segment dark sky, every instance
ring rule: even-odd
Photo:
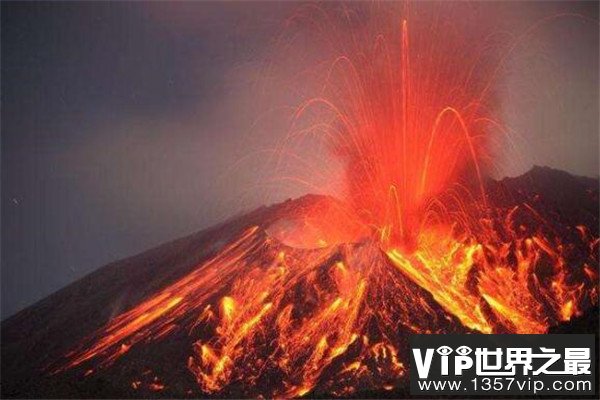
[[[293,94],[282,90],[276,79],[264,84],[264,61],[273,58],[272,47],[286,17],[297,5],[289,3],[132,2],[2,3],[2,221],[1,310],[3,318],[109,262],[147,249],[160,243],[199,230],[233,214],[260,204],[264,198],[248,183],[257,180],[257,167],[251,161],[242,168],[232,167],[250,153],[265,147],[281,134],[278,121],[255,127],[260,115],[275,103],[293,103]],[[551,165],[582,175],[598,175],[598,26],[576,18],[563,18],[541,30],[513,53],[500,92],[504,119],[518,134],[518,149],[505,154],[500,174],[515,175],[535,164]],[[547,16],[572,11],[597,20],[598,2],[506,2],[479,4],[480,11],[499,24],[498,29],[517,32]],[[299,193],[284,190],[271,199],[276,200]]]

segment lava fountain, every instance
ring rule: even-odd
[[[463,208],[464,197],[475,197],[483,207],[486,202],[481,173],[489,161],[487,146],[495,123],[490,113],[493,103],[489,88],[498,60],[487,48],[490,44],[484,40],[466,45],[464,39],[445,24],[432,27],[430,22],[412,35],[413,24],[408,19],[408,9],[391,17],[388,9],[380,10],[376,7],[362,17],[353,14],[354,10],[343,13],[339,29],[330,28],[323,33],[332,47],[333,61],[328,64],[325,82],[319,95],[308,98],[297,110],[289,139],[304,135],[318,135],[326,141],[334,158],[343,163],[343,199],[359,222],[375,231],[384,247],[402,247],[409,251],[415,250],[421,230],[450,216],[449,208],[455,210]],[[317,118],[312,125],[295,128],[314,114]],[[312,22],[328,26],[334,25],[327,15],[322,22]],[[367,18],[369,22],[356,27],[355,19]],[[450,222],[458,219],[452,216]]]
[[[489,43],[467,44],[457,39],[449,22],[439,22],[440,29],[414,28],[406,8],[397,13],[373,11],[368,24],[356,26],[357,11],[345,10],[342,18],[352,29],[333,29],[328,12],[309,6],[292,19],[309,17],[337,53],[328,66],[325,87],[298,107],[288,138],[317,131],[343,166],[343,191],[337,200],[330,198],[284,203],[269,217],[231,236],[215,256],[114,319],[82,342],[52,369],[55,375],[76,368],[88,375],[104,371],[136,349],[184,332],[190,341],[186,370],[196,379],[198,393],[241,396],[296,397],[313,392],[344,396],[363,390],[391,390],[406,383],[407,338],[410,333],[491,332],[539,333],[597,303],[598,232],[588,226],[570,227],[569,235],[560,232],[569,223],[552,221],[525,196],[506,206],[487,194],[483,174],[490,158],[487,147],[495,125],[490,87],[499,66],[489,54]],[[308,127],[297,128],[308,116],[319,117]]]

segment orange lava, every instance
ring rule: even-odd
[[[482,180],[490,118],[486,93],[494,64],[483,62],[484,46],[456,44],[450,32],[437,30],[414,36],[408,19],[373,17],[378,22],[336,43],[342,52],[331,64],[328,88],[299,107],[298,116],[314,107],[326,107],[331,113],[324,133],[335,154],[345,165],[343,199],[294,212],[269,226],[253,226],[219,251],[218,255],[113,320],[80,344],[54,372],[93,364],[95,372],[109,367],[136,346],[149,344],[175,332],[188,332],[191,344],[187,367],[203,393],[225,394],[229,391],[247,396],[296,397],[315,391],[342,396],[369,389],[392,390],[407,378],[407,333],[483,332],[544,333],[548,327],[571,318],[598,301],[598,239],[579,226],[577,246],[586,249],[583,264],[570,265],[572,244],[536,225],[523,230],[516,216],[535,213],[525,203],[508,210],[488,204]],[[156,383],[152,390],[162,390],[166,386]]]
[[[333,16],[323,17],[323,28],[312,13],[307,23],[317,25],[316,32],[322,32],[324,43],[330,44],[332,55],[323,87],[318,96],[310,97],[297,108],[288,137],[317,136],[324,138],[334,156],[343,166],[343,192],[337,194],[353,212],[353,218],[376,232],[384,246],[414,250],[421,230],[433,223],[448,219],[447,207],[460,206],[466,197],[476,197],[483,206],[486,202],[482,179],[484,168],[489,162],[488,146],[492,132],[497,125],[490,112],[494,102],[489,89],[498,60],[490,54],[485,40],[468,41],[444,22],[410,23],[407,18],[409,11],[376,5],[371,8],[358,6],[337,19]],[[366,23],[357,27],[352,12],[365,14]],[[295,152],[292,141],[284,154]],[[303,13],[299,13],[300,22],[305,22]],[[310,182],[311,176],[301,179]]]
[[[388,390],[401,384],[406,375],[407,333],[467,332],[464,327],[485,333],[543,333],[550,326],[578,314],[580,304],[597,304],[597,282],[585,274],[575,283],[563,253],[553,250],[547,240],[536,236],[519,238],[512,242],[462,243],[447,232],[422,232],[417,250],[409,254],[394,249],[383,251],[376,242],[341,244],[311,249],[291,248],[268,236],[262,227],[252,227],[215,257],[144,302],[111,321],[81,345],[56,372],[94,362],[96,372],[109,367],[135,346],[148,345],[163,338],[166,332],[187,332],[193,342],[187,366],[203,392],[226,395],[229,390],[242,387],[246,396],[296,397],[318,390],[340,396],[352,394],[359,388]],[[536,272],[546,257],[553,262],[553,271],[543,278]],[[589,253],[586,265],[597,265],[597,251]],[[592,250],[598,247],[598,238],[590,242]],[[150,390],[161,390],[155,384]]]

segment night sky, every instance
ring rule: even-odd
[[[281,103],[294,104],[294,93],[285,90],[276,78],[264,79],[265,61],[274,59],[273,43],[283,29],[285,17],[298,6],[292,3],[131,2],[67,3],[2,2],[2,92],[2,183],[1,314],[3,319],[101,266],[203,228],[265,202],[265,195],[251,184],[260,178],[259,160],[234,168],[241,159],[277,140],[283,129],[281,121],[272,120],[253,130],[265,109]],[[581,175],[598,176],[598,25],[578,18],[563,18],[541,30],[513,54],[499,89],[502,117],[519,135],[518,151],[504,153],[499,175],[518,175],[535,164],[554,166]],[[579,13],[586,18],[598,19],[598,2],[508,2],[458,6],[475,8],[484,23],[494,22],[500,31],[517,32],[547,16],[565,12]],[[269,195],[269,202],[295,196],[303,191],[285,190]],[[309,63],[311,44],[307,43],[300,58]]]

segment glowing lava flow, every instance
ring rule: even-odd
[[[333,120],[325,129],[328,142],[345,167],[345,192],[342,204],[327,199],[329,206],[295,210],[266,226],[253,226],[226,245],[217,255],[115,319],[83,341],[54,372],[59,373],[74,367],[102,370],[123,359],[137,347],[150,344],[177,332],[186,332],[191,341],[187,366],[202,393],[294,398],[314,391],[341,396],[368,389],[390,390],[406,380],[407,333],[498,332],[539,333],[597,303],[598,238],[588,233],[586,226],[577,227],[578,235],[567,240],[552,232],[527,203],[509,209],[488,203],[481,176],[487,133],[482,91],[487,88],[487,65],[481,65],[482,48],[455,49],[444,32],[435,31],[409,42],[409,23],[404,19],[389,31],[350,36],[350,49],[331,64],[328,89],[299,108],[298,118],[315,106],[325,106]]]
[[[591,305],[597,302],[597,289],[588,266],[597,263],[597,257],[593,249],[598,247],[598,239],[581,237],[577,242],[588,256],[586,263],[569,266],[568,256],[559,238],[547,238],[537,233],[532,235],[516,234],[509,225],[501,227],[513,236],[507,241],[500,241],[487,237],[480,243],[468,238],[463,241],[455,239],[452,235],[429,232],[422,232],[417,250],[409,256],[394,249],[387,251],[390,260],[416,283],[428,291],[442,307],[459,318],[466,327],[485,333],[501,332],[522,333],[544,333],[549,326],[568,320],[577,313],[581,304]],[[539,272],[546,263],[553,266],[542,280]],[[567,283],[567,275],[572,282]]]
[[[589,237],[584,227],[576,245],[586,247],[587,257],[578,269],[568,266],[573,258],[564,244],[553,249],[547,239],[534,235],[515,238],[509,242],[462,243],[447,233],[422,233],[418,250],[408,255],[395,250],[383,252],[376,241],[322,247],[318,244],[329,239],[316,240],[314,249],[291,248],[265,233],[264,227],[255,226],[248,229],[211,259],[137,306],[117,317],[82,343],[54,373],[58,373],[74,367],[99,372],[122,360],[126,362],[128,353],[139,346],[149,346],[176,332],[184,332],[191,337],[187,369],[195,378],[202,393],[290,398],[316,391],[341,396],[368,389],[383,390],[401,386],[406,378],[407,333],[469,332],[465,327],[485,332],[519,332],[542,333],[551,325],[577,314],[579,310],[597,303],[596,271],[598,239]],[[550,261],[553,269],[543,274],[539,269]],[[293,229],[285,237],[304,234]],[[509,217],[506,228],[513,229]]]
[[[290,249],[269,237],[254,226],[214,258],[143,303],[118,317],[82,344],[81,348],[69,355],[69,362],[57,369],[57,373],[95,359],[101,360],[96,367],[101,370],[108,367],[135,346],[159,340],[171,332],[184,330],[197,339],[191,350],[188,367],[195,376],[202,391],[206,393],[222,392],[235,382],[243,384],[246,395],[289,397],[301,396],[319,385],[320,389],[341,394],[354,392],[357,381],[367,387],[380,388],[395,386],[407,371],[399,356],[398,345],[407,341],[396,329],[398,323],[413,332],[427,332],[438,330],[431,321],[445,321],[439,327],[461,332],[460,323],[441,311],[426,292],[413,285],[398,272],[389,268],[385,255],[375,246],[367,244],[347,245],[311,250]],[[268,380],[273,376],[282,376],[276,384]]]

